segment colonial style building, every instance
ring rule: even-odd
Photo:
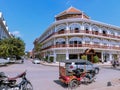
[[[12,37],[11,36],[8,30],[8,27],[5,20],[4,19],[3,15],[0,11],[0,39],[8,38]]]
[[[88,50],[93,50],[94,54],[98,56],[100,60],[101,60],[104,62],[110,61],[114,59],[118,59],[120,55],[120,27],[108,24],[90,19],[90,17],[83,12],[73,7],[71,7],[66,10],[57,15],[56,14],[55,20],[45,31],[41,36],[34,41],[34,50],[36,47],[36,45],[40,43],[42,45],[40,53],[39,51],[34,53],[35,54],[41,54],[44,58],[47,57],[48,59],[53,58],[54,62],[61,60],[78,59],[80,59],[83,54],[86,54],[89,61],[90,59],[91,61],[91,53],[85,53],[87,49]]]

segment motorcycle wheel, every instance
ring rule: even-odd
[[[27,84],[26,82],[24,86],[23,84],[22,90],[33,90],[33,87],[31,83],[29,82],[27,82]]]
[[[68,88],[72,89],[76,89],[77,88],[79,84],[77,80],[73,79],[75,80],[71,80],[68,86]]]
[[[88,84],[90,81],[91,80],[87,77],[85,77],[84,76],[83,81],[87,86]]]
[[[97,68],[95,68],[95,74],[98,74],[99,73],[99,69]]]

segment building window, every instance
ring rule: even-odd
[[[62,29],[58,31],[58,34],[64,34],[66,32],[64,31],[66,30]]]
[[[79,33],[79,28],[75,28],[75,33]]]
[[[104,29],[103,32],[103,36],[107,36],[107,33]]]

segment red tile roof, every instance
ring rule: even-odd
[[[56,17],[57,17],[67,14],[76,14],[77,13],[78,14],[83,12],[79,10],[71,6],[71,7],[57,15]]]
[[[55,16],[58,17],[68,14],[83,14],[87,17],[89,18],[89,16],[88,16],[84,13],[82,12],[84,11],[80,11],[80,10],[75,8],[71,6],[72,7],[70,7],[66,10]]]

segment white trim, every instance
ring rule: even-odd
[[[82,41],[82,39],[78,37],[73,37],[68,40],[70,41]]]

